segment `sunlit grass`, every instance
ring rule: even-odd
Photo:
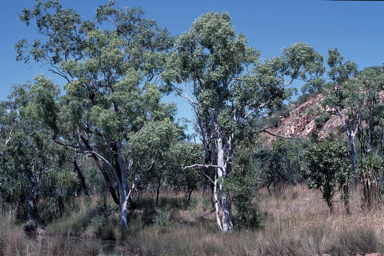
[[[92,217],[100,197],[94,198],[88,203],[81,199],[79,210],[47,226],[45,231],[34,237],[25,236],[23,226],[14,225],[14,215],[3,215],[0,220],[0,227],[4,235],[0,236],[0,255],[106,255],[101,240],[88,238],[103,238],[109,231],[117,241],[108,255],[303,255],[360,255],[384,251],[384,213],[379,209],[368,211],[362,210],[359,190],[353,191],[350,201],[352,215],[346,215],[343,202],[335,202],[334,214],[330,214],[327,205],[318,190],[309,190],[305,185],[288,186],[271,194],[261,188],[257,199],[259,208],[264,220],[264,226],[254,230],[236,229],[230,234],[224,234],[218,230],[210,197],[195,193],[189,202],[183,195],[168,195],[160,198],[158,206],[155,205],[155,195],[145,194],[135,203],[135,207],[129,212],[129,231],[122,233],[118,227],[119,213],[112,214],[106,223],[98,226]]]
[[[174,224],[164,232],[155,226],[145,228],[125,238],[125,249],[129,255],[261,255],[319,255],[323,254],[338,255],[356,255],[383,251],[383,234],[384,214],[380,210],[362,211],[359,190],[355,191],[351,196],[350,204],[352,212],[350,216],[346,215],[343,202],[335,202],[335,213],[330,215],[328,207],[319,191],[309,189],[305,185],[289,186],[271,195],[264,189],[259,191],[258,205],[264,217],[265,224],[263,228],[255,230],[236,230],[231,234],[224,234],[217,231],[214,214],[208,215],[203,218],[199,218],[199,214],[195,209],[181,210],[182,221]]]

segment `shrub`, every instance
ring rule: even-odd
[[[307,184],[310,189],[313,188],[319,189],[322,193],[323,198],[327,203],[331,213],[333,213],[333,198],[338,185],[340,189],[349,180],[351,169],[350,164],[347,158],[348,154],[347,150],[343,144],[339,142],[323,142],[325,143],[310,142],[307,149],[304,153],[305,165],[301,168],[307,180]]]

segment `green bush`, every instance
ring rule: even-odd
[[[323,198],[327,203],[332,214],[333,211],[334,195],[337,191],[337,187],[341,188],[346,183],[350,177],[351,170],[350,163],[348,159],[348,152],[345,146],[339,142],[326,142],[322,143],[314,142],[310,142],[307,149],[304,153],[305,164],[302,168],[303,173],[307,180],[307,184],[310,189],[313,188],[319,189],[322,193]]]

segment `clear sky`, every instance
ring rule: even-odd
[[[328,49],[337,47],[346,60],[357,62],[359,70],[369,66],[384,64],[384,1],[332,1],[310,0],[188,0],[117,0],[119,6],[142,7],[146,13],[146,18],[155,19],[160,27],[167,27],[175,36],[189,30],[194,20],[198,18],[202,13],[213,11],[219,12],[228,11],[232,18],[232,22],[238,33],[243,33],[249,40],[248,45],[260,51],[263,58],[280,55],[282,48],[299,41],[305,42],[314,47],[316,51],[327,57]],[[31,41],[38,36],[36,31],[31,27],[26,27],[17,17],[25,7],[32,8],[35,4],[35,0],[16,0],[12,1],[2,0],[0,12],[1,31],[0,50],[0,100],[4,100],[10,92],[13,84],[23,83],[27,80],[31,80],[37,73],[46,73],[48,77],[52,77],[55,83],[62,85],[64,81],[55,75],[48,72],[46,68],[34,63],[15,62],[16,52],[13,46],[20,40],[25,38]],[[61,2],[65,8],[70,7],[76,10],[85,19],[90,19],[94,16],[96,8],[100,5],[107,4],[109,0],[62,0]],[[164,100],[175,100],[178,105],[179,111],[178,117],[192,118],[192,113],[188,104],[182,99],[175,99],[171,95]]]

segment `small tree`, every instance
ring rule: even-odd
[[[53,92],[49,87],[45,87],[44,93],[40,96],[46,96],[38,98],[34,92],[42,88],[33,84],[14,85],[12,93],[9,97],[10,100],[1,104],[1,113],[0,126],[3,128],[0,137],[1,144],[0,149],[1,154],[0,161],[0,176],[6,177],[4,180],[4,185],[18,184],[17,192],[22,191],[18,199],[22,202],[27,201],[27,222],[34,221],[37,226],[44,224],[40,217],[38,207],[38,203],[43,191],[46,191],[45,196],[51,201],[62,201],[66,198],[69,198],[70,194],[79,188],[79,183],[75,173],[69,167],[68,157],[71,153],[66,148],[60,148],[51,140],[52,132],[39,117],[47,114],[31,106],[37,101],[48,101],[55,98],[57,95],[48,95]],[[35,80],[45,81],[47,86],[53,85],[42,76],[37,76]],[[57,193],[46,192],[56,190],[58,187],[61,192]],[[50,183],[52,176],[58,182]],[[11,191],[15,188],[9,187],[7,189]],[[58,205],[61,213],[63,208]]]
[[[254,160],[255,150],[254,143],[250,141],[243,141],[240,148],[235,153],[235,160],[231,167],[232,170],[226,181],[226,187],[231,191],[233,202],[235,206],[234,214],[235,223],[239,231],[242,229],[258,228],[261,224],[261,216],[257,206],[257,189],[259,188],[260,182],[259,174],[260,170]]]
[[[258,163],[261,170],[261,185],[266,187],[270,195],[271,193],[270,188],[272,185],[274,189],[279,188],[285,184],[296,184],[300,178],[300,174],[299,173],[300,169],[295,163],[295,159],[296,155],[299,150],[298,145],[287,141],[282,138],[277,137],[272,143],[272,149],[264,149],[258,152],[254,156],[254,160]]]
[[[333,213],[334,194],[338,191],[337,187],[341,188],[346,183],[350,173],[350,164],[347,158],[348,154],[347,149],[339,142],[328,142],[322,143],[310,142],[307,149],[304,153],[305,166],[303,168],[304,175],[307,179],[309,189],[314,188],[318,189],[322,192],[323,198],[326,201],[331,213]]]

